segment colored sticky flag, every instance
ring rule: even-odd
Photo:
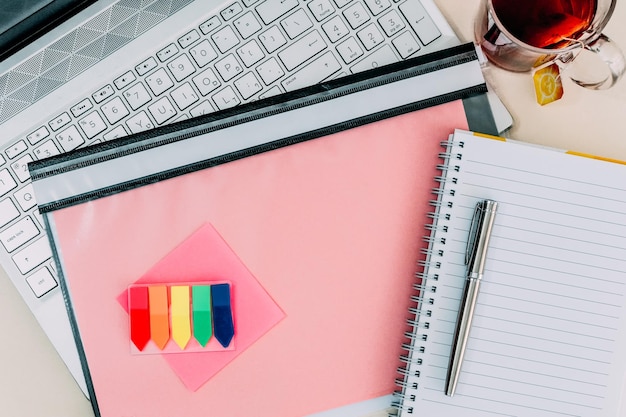
[[[162,350],[166,345],[170,338],[169,327],[169,316],[168,293],[168,288],[164,285],[157,285],[148,287],[150,316],[150,331],[152,341]]]
[[[189,286],[185,285],[173,286],[170,288],[171,304],[171,332],[172,338],[181,349],[185,349],[191,337],[190,299],[190,291]]]
[[[234,335],[234,327],[231,307],[230,286],[229,284],[218,284],[211,286],[211,297],[213,317],[214,331],[215,337],[223,347],[227,347],[230,343]]]
[[[201,346],[205,347],[212,335],[211,301],[211,290],[209,285],[194,285],[192,288],[192,305],[193,327],[193,333],[195,338]]]
[[[150,317],[149,308],[148,287],[132,287],[129,291],[129,305],[130,327],[131,340],[136,347],[141,351],[143,350],[150,339]]]

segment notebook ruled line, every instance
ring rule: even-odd
[[[571,367],[563,365],[559,365],[559,368],[562,368],[574,370],[578,372],[583,372],[605,377],[608,376],[608,373],[602,372],[597,371],[589,369],[583,369],[579,367]],[[551,389],[564,391],[572,393],[596,397],[601,398],[605,398],[602,396],[590,394],[586,392],[577,392],[569,390],[565,390],[562,388],[554,388],[556,387],[529,383],[531,385],[538,386],[538,387]],[[521,358],[521,360],[534,363],[545,365],[553,365],[553,363],[546,362],[542,361],[538,361],[533,359],[527,358]],[[499,353],[493,352],[486,352],[483,350],[479,352],[484,352],[493,355],[507,358],[520,359],[516,357]],[[520,382],[516,380],[504,378],[486,374],[481,376],[486,376],[511,382]],[[479,351],[478,349],[468,348],[469,351]],[[481,375],[474,372],[468,372],[474,374]]]
[[[590,336],[584,333],[575,332],[534,324],[509,320],[498,317],[487,317],[478,313],[477,316],[481,316],[487,319],[500,321],[541,329],[578,336],[602,340],[609,342],[615,342],[615,338],[607,338],[596,336]],[[527,336],[537,340],[549,341],[557,343],[564,343],[557,340],[543,338],[533,335],[534,336]],[[509,332],[486,327],[482,327],[477,325],[476,328],[484,328],[490,330],[498,331],[502,333],[508,333],[514,335],[519,335],[519,333]],[[565,343],[569,346],[576,346],[588,348],[588,345],[577,345],[569,343]],[[597,350],[610,353],[611,351],[603,349],[597,349]]]
[[[462,396],[464,397],[476,399],[488,402],[497,403],[503,405],[518,407],[522,407],[526,410],[532,410],[546,412],[561,416],[580,417],[580,415],[576,414],[571,414],[558,411],[551,410],[537,407],[532,407],[527,404],[518,404],[510,402],[502,401],[498,401],[491,398],[482,397],[463,394]],[[440,402],[435,400],[426,399],[427,401]],[[458,395],[461,396],[461,394]],[[515,417],[515,415],[512,416]]]
[[[538,340],[563,345],[569,347],[577,347],[604,353],[614,353],[610,350],[604,349],[588,346],[590,345],[579,345],[556,340],[539,337],[535,335],[531,335],[509,332],[504,331],[483,326],[474,326],[474,328],[489,330],[501,334],[510,334],[522,338],[529,338],[533,341]],[[591,361],[601,363],[609,363],[605,361],[595,360],[588,357],[572,356],[573,358]],[[558,351],[553,351],[534,349],[526,346],[525,348],[549,353],[560,354]],[[448,325],[454,325],[455,321],[439,319],[439,321],[447,324]],[[452,336],[453,332],[451,331],[441,331],[438,333],[448,336]],[[509,320],[500,319],[500,320],[515,324],[526,324]],[[572,335],[590,337],[584,334],[567,332]],[[613,342],[616,340],[607,339],[603,339],[608,342]],[[485,317],[484,315],[476,314],[477,317]],[[488,320],[493,318],[487,317]],[[497,343],[503,344],[500,342],[494,342]],[[594,337],[593,339],[598,339]]]
[[[545,184],[545,180],[542,176],[542,182],[526,182],[510,178],[496,177],[467,169],[467,174],[476,175],[474,176],[495,179],[504,182],[508,182],[526,186],[543,190],[555,190],[564,193],[604,200],[619,203],[626,204],[626,200],[609,198],[610,197],[599,197],[596,195],[585,193],[571,189],[567,189],[556,187],[551,187]],[[578,188],[580,188],[580,183],[577,181],[574,185]],[[562,202],[558,200],[549,200],[551,201]],[[528,196],[537,196],[532,194]],[[626,190],[619,190],[625,192]],[[467,183],[473,185],[475,184]]]
[[[554,398],[538,396],[538,395],[521,394],[518,392],[492,387],[475,384],[466,384],[472,386],[476,388],[479,388],[498,392],[511,394],[522,395],[525,397],[539,399],[554,403],[574,405],[592,409],[600,409],[600,407],[593,406],[586,404],[566,401],[560,400],[555,400]]]
[[[544,373],[530,371],[522,369],[511,367],[507,367],[500,364],[497,367],[500,369],[505,369],[510,371],[514,371],[520,373],[537,375],[543,377],[565,380],[582,384],[587,385],[602,387],[606,387],[606,384],[600,384],[582,380],[578,380],[570,378],[560,377],[562,376],[548,374]],[[482,365],[486,367],[495,367],[495,365],[491,363],[483,362],[469,359],[467,363],[474,363]]]
[[[554,354],[571,358],[579,360],[583,360],[593,362],[605,364],[610,364],[610,362],[591,359],[585,357],[574,355],[565,354],[562,352],[558,352],[542,349],[535,348],[526,346],[519,346],[514,344],[493,340],[476,337],[473,337],[472,340],[479,340],[485,342],[501,345],[507,346],[544,353]],[[600,350],[588,347],[586,349],[595,350]],[[607,353],[614,353],[609,351],[604,351]],[[574,381],[577,382],[586,382],[584,381]],[[595,384],[599,386],[604,386],[599,384]]]
[[[510,171],[527,175],[534,176],[542,183],[547,178],[554,179],[562,183],[570,183],[575,186],[579,186],[582,184],[592,186],[595,188],[601,188],[612,191],[626,192],[626,188],[616,187],[600,183],[581,180],[578,179],[574,180],[568,177],[557,176],[544,172],[537,173],[537,170],[531,170],[516,168],[510,166],[488,163],[484,161],[480,161],[473,159],[466,159],[466,161],[475,164],[486,167],[492,167],[504,171]],[[469,168],[466,172],[470,172]]]
[[[599,288],[584,286],[577,285],[567,282],[559,282],[553,280],[549,282],[554,285],[562,286],[566,287],[570,289],[574,288],[583,290],[587,292],[595,292],[599,293],[603,295],[609,295],[619,297],[623,297],[623,294],[616,294],[612,291],[606,291]],[[546,281],[544,279],[526,275],[512,273],[512,272],[494,268],[486,269],[486,270],[493,274],[510,276],[516,279],[520,279],[537,281],[543,283]]]
[[[616,309],[620,308],[620,304],[613,304],[605,302],[595,300],[591,300],[587,298],[574,297],[560,293],[555,293],[546,291],[542,291],[544,295],[553,296],[557,298],[563,298],[571,300],[584,301],[603,306],[612,307]],[[490,282],[490,285],[501,286],[521,290],[527,290],[528,288],[502,283],[504,282]],[[619,319],[619,316],[611,315],[604,314],[593,311],[583,311],[590,314],[601,316],[614,319]],[[581,311],[579,308],[577,311]]]

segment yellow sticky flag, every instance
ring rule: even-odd
[[[170,288],[171,306],[170,310],[171,314],[171,330],[172,338],[181,349],[185,349],[191,337],[190,306],[190,290],[189,286],[173,286]]]

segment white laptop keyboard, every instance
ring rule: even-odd
[[[32,192],[27,167],[28,162],[184,119],[307,86],[325,80],[368,69],[458,44],[457,39],[429,0],[237,0],[226,3],[210,14],[203,0],[184,7],[179,11],[194,17],[195,23],[186,27],[178,27],[172,36],[163,38],[157,24],[149,33],[154,40],[141,42],[134,52],[128,52],[134,43],[122,46],[128,56],[136,57],[134,61],[114,62],[105,72],[110,78],[101,78],[102,70],[97,75],[98,83],[83,91],[64,94],[61,87],[50,93],[62,98],[53,100],[56,107],[46,106],[45,115],[33,105],[18,113],[31,123],[17,133],[12,125],[9,131],[16,134],[5,143],[0,155],[0,256],[3,266],[67,363],[74,361],[75,352],[66,353],[73,340],[61,345],[52,333],[62,333],[59,328],[67,325],[52,324],[46,317],[63,307],[54,263]],[[49,301],[50,305],[40,313],[38,304]],[[70,367],[75,376],[81,371],[76,363]],[[101,13],[113,20],[111,9]],[[72,338],[67,330],[62,338]]]

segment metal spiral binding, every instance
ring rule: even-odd
[[[395,381],[399,389],[394,393],[393,412],[390,416],[413,414],[415,409],[412,404],[416,399],[416,392],[419,388],[420,368],[423,363],[424,355],[427,351],[430,325],[432,316],[432,307],[435,303],[434,295],[437,291],[437,283],[439,279],[439,270],[442,265],[441,259],[445,255],[446,237],[449,227],[447,223],[451,218],[449,211],[453,206],[453,200],[455,196],[455,186],[458,182],[458,178],[455,173],[461,171],[458,161],[462,160],[462,152],[451,152],[453,144],[456,149],[463,149],[463,143],[459,142],[443,141],[440,145],[445,149],[437,155],[444,161],[436,167],[442,173],[433,179],[440,185],[432,190],[434,198],[428,202],[433,209],[427,216],[430,221],[425,227],[426,234],[422,239],[429,244],[427,248],[420,250],[425,259],[418,261],[418,270],[415,275],[417,281],[412,285],[415,292],[410,298],[412,305],[409,309],[409,318],[405,321],[409,327],[404,334],[406,341],[401,347],[404,352],[399,358],[401,364],[397,370],[399,376]]]

